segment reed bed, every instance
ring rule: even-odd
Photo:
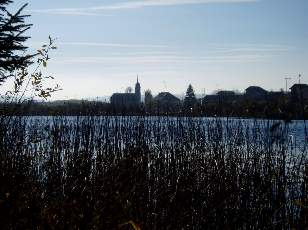
[[[143,229],[303,229],[308,226],[308,175],[306,143],[291,139],[289,124],[261,121],[226,119],[151,117],[87,117],[45,117],[35,118],[15,117],[8,120],[4,117],[1,123],[0,134],[0,229],[134,229],[127,222],[135,223]]]

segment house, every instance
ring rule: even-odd
[[[112,105],[117,106],[131,106],[138,105],[138,101],[136,97],[135,93],[117,93],[113,94],[110,100]]]
[[[217,95],[206,95],[203,99],[202,103],[218,103],[219,101],[219,96]]]
[[[259,100],[265,100],[268,94],[268,93],[269,92],[264,89],[258,86],[252,86],[248,87],[245,91],[245,96],[250,99]]]
[[[293,100],[297,101],[304,100],[308,100],[308,85],[306,84],[295,84],[290,88],[291,90],[291,95]]]
[[[233,91],[221,90],[223,91],[218,91],[216,94],[212,95],[208,95],[204,97],[203,101],[208,104],[215,103],[229,103],[236,102],[240,101],[243,97],[242,95],[237,94]]]
[[[117,107],[121,107],[125,106],[126,107],[137,106],[141,104],[141,87],[137,77],[137,82],[135,85],[135,92],[133,93],[116,93],[111,96],[110,101],[113,106]]]
[[[167,112],[176,111],[180,108],[181,104],[181,100],[175,96],[168,92],[161,92],[153,99],[156,109],[162,111]]]
[[[232,97],[236,95],[234,91],[222,90],[223,91],[218,91],[217,94],[218,96],[223,97]]]
[[[161,104],[168,104],[173,105],[182,103],[181,102],[181,100],[175,96],[168,92],[162,92],[158,94],[154,99],[154,101],[155,101]]]
[[[237,94],[233,91],[230,91],[225,90],[217,92],[217,95],[220,102],[225,103],[233,103],[238,102],[242,100],[243,96],[239,94]]]

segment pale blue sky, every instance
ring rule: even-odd
[[[298,81],[297,74],[303,73],[302,81],[307,83],[308,62],[308,0],[86,0],[28,0],[29,4],[27,11],[33,16],[29,19],[34,25],[30,32],[32,37],[30,41],[31,47],[36,47],[48,40],[48,35],[57,38],[58,50],[52,54],[52,59],[48,67],[48,73],[53,74],[64,90],[58,93],[54,98],[85,98],[110,95],[114,92],[124,91],[127,86],[133,86],[138,73],[143,91],[149,88],[155,93],[167,90],[177,94],[183,94],[190,82],[198,93],[210,93],[217,89],[236,89],[243,90],[250,85],[260,85],[267,89],[279,90],[285,86],[285,76],[293,78],[290,84]],[[16,6],[28,1],[18,0]]]

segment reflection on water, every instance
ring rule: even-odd
[[[221,135],[215,137],[227,142],[237,137],[241,138],[248,137],[249,141],[254,142],[262,141],[264,143],[266,142],[270,145],[276,143],[287,143],[289,147],[301,149],[305,148],[308,141],[305,129],[305,121],[298,120],[287,123],[275,120],[253,119],[216,118],[194,118],[172,117],[124,117],[118,116],[108,117],[104,116],[96,117],[79,117],[71,116],[59,117],[37,116],[26,118],[28,130],[32,130],[32,137],[36,135],[47,138],[49,132],[53,125],[61,125],[66,126],[72,130],[81,124],[95,124],[98,128],[102,126],[108,127],[110,133],[117,133],[117,137],[121,139],[121,134],[124,134],[123,130],[129,129],[132,124],[137,123],[143,126],[145,138],[149,139],[156,138],[155,135],[166,136],[170,135],[173,137],[182,138],[184,130],[188,131],[197,140],[202,139],[205,133],[208,138],[212,128],[221,128]],[[198,133],[190,132],[193,130],[198,130]],[[238,145],[242,141],[238,141]],[[152,128],[156,130],[154,132]]]

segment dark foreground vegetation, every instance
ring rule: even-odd
[[[126,222],[134,223],[143,229],[303,229],[308,226],[308,194],[307,151],[304,144],[299,146],[289,138],[288,124],[273,124],[267,121],[247,121],[237,120],[148,117],[61,117],[33,119],[20,117],[14,118],[1,118],[0,138],[0,229],[134,229]]]

